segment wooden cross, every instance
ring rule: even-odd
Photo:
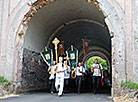
[[[58,56],[57,49],[57,45],[58,45],[60,41],[56,38],[51,42],[55,45],[56,58],[56,63],[58,63]]]

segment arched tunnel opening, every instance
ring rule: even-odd
[[[64,41],[64,46],[66,51],[71,45],[72,45],[78,49],[79,53],[78,60],[86,62],[90,57],[95,56],[99,56],[107,61],[108,66],[109,70],[108,71],[110,75],[110,80],[111,78],[112,73],[111,62],[111,40],[108,28],[105,22],[105,16],[104,16],[102,11],[98,9],[95,5],[87,3],[86,1],[82,0],[58,0],[48,5],[47,5],[41,9],[34,15],[29,23],[29,26],[27,31],[25,35],[24,47],[23,58],[22,79],[22,88],[24,88],[24,90],[29,91],[41,89],[48,89],[48,73],[47,71],[48,67],[41,57],[40,52],[46,47],[47,47],[54,50],[54,44],[53,46],[52,41],[56,36],[60,41]],[[84,58],[83,50],[83,46],[82,39],[86,39],[90,40],[89,49],[89,50],[85,57]]]

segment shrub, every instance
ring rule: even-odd
[[[9,83],[11,82],[2,76],[0,76],[0,81],[1,83],[5,83],[5,82]]]
[[[138,84],[136,83],[129,82],[125,82],[125,83],[120,84],[125,87],[138,89]]]

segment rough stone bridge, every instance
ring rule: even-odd
[[[138,82],[138,18],[138,1],[136,0],[0,0],[0,75],[5,77],[11,81],[16,92],[30,91],[40,89],[47,88],[48,79],[47,66],[40,56],[39,52],[46,46],[53,49],[51,42],[55,37],[57,37],[65,42],[65,50],[72,44],[79,50],[79,59],[81,60],[83,57],[82,37],[91,40],[90,45],[89,52],[84,59],[85,61],[92,56],[96,55],[101,57],[107,60],[112,81],[112,89],[111,91],[112,95],[117,94],[120,87],[120,83],[130,80],[133,82]]]

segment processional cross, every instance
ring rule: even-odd
[[[58,45],[60,41],[56,38],[51,42],[55,45],[56,58],[56,63],[58,63],[58,56],[57,49],[57,45]]]

